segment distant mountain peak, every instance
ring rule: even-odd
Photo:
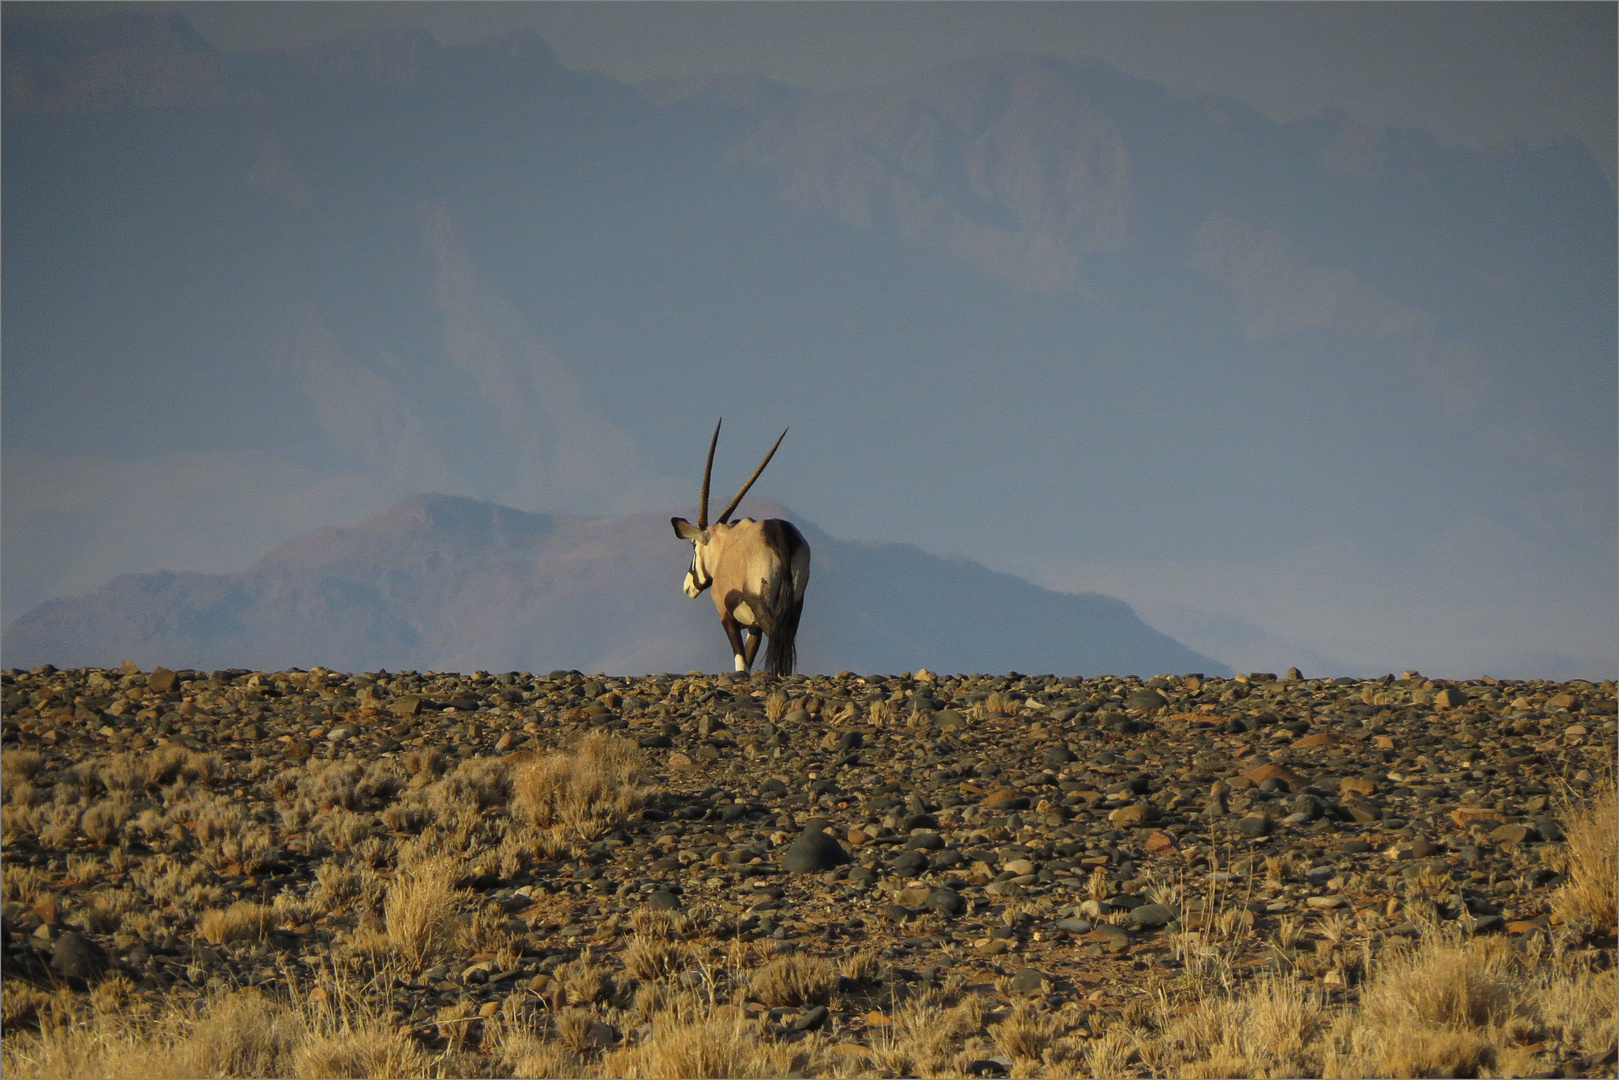
[[[5,11],[0,36],[3,51],[5,111],[17,113],[99,112],[119,109],[218,106],[229,100],[229,65],[180,13],[165,14],[118,5],[62,5],[47,13]]]
[[[417,82],[424,62],[443,48],[429,32],[417,26],[399,25],[359,29],[331,40],[303,47],[275,50],[269,54],[309,73],[319,76],[397,86]]]
[[[1121,250],[1128,237],[1133,206],[1131,163],[1122,138],[1107,114],[1094,106],[1070,66],[1032,56],[1007,55],[951,64],[883,87],[810,94],[771,107],[756,133],[733,152],[733,159],[781,178],[781,197],[797,206],[824,210],[852,226],[890,229],[911,243],[940,251],[1034,292],[1089,294],[1082,263],[1088,254]]]
[[[9,625],[2,642],[7,664],[112,664],[126,657],[179,668],[323,666],[335,669],[541,670],[561,666],[593,670],[642,671],[728,666],[729,659],[711,604],[685,598],[677,585],[690,554],[670,536],[665,514],[593,519],[550,517],[465,497],[423,493],[355,525],[320,529],[281,546],[246,572],[218,575],[161,572],[120,576],[87,597],[48,601]],[[1142,623],[1124,603],[1106,596],[1055,593],[965,560],[943,560],[908,544],[847,543],[801,520],[816,560],[799,648],[806,670],[1033,670],[1090,674],[1224,669]],[[777,505],[759,499],[752,514],[779,512]]]

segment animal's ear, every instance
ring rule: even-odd
[[[696,540],[702,537],[702,531],[685,519],[675,516],[671,521],[676,536],[683,540]]]

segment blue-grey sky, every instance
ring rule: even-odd
[[[1486,146],[1572,135],[1584,141],[1612,180],[1615,166],[1615,41],[1613,5],[1604,3],[1072,2],[683,2],[427,3],[187,3],[182,8],[201,33],[222,49],[302,46],[348,30],[391,25],[421,25],[445,43],[472,43],[509,28],[539,31],[570,67],[603,72],[625,82],[722,74],[759,74],[791,86],[820,89],[879,84],[954,60],[996,52],[1024,52],[1103,62],[1168,88],[1233,97],[1274,120],[1299,120],[1333,109],[1369,125],[1423,128],[1447,143]]]
[[[1116,594],[1165,632],[1240,669],[1611,676],[1619,646],[1615,391],[1614,4],[680,3],[6,4],[13,14],[177,13],[225,59],[198,57],[191,37],[152,25],[64,37],[7,30],[5,154],[4,471],[5,617],[132,570],[236,571],[300,532],[359,519],[424,490],[494,499],[531,511],[688,511],[713,416],[727,417],[719,473],[741,476],[783,425],[794,429],[758,490],[840,537],[907,541],[1066,590]],[[708,76],[763,76],[778,87],[737,81],[682,99]],[[424,28],[443,48],[425,50],[399,27]]]

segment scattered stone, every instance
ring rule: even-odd
[[[1503,821],[1505,817],[1501,812],[1477,807],[1459,807],[1451,812],[1450,817],[1459,827],[1466,828],[1474,822],[1489,822],[1498,827]]]
[[[1304,785],[1303,779],[1283,764],[1268,763],[1256,767],[1242,774],[1249,781],[1256,786],[1261,786],[1268,780],[1273,780],[1290,792],[1298,792]]]
[[[1094,942],[1100,945],[1108,952],[1119,953],[1124,951],[1129,947],[1130,941],[1127,931],[1122,927],[1106,923],[1099,923],[1088,933],[1083,936],[1082,940]]]
[[[1159,929],[1177,920],[1178,914],[1172,909],[1159,903],[1145,903],[1131,910],[1129,914],[1129,926],[1138,929]]]
[[[991,792],[983,798],[982,805],[987,809],[1015,810],[1028,809],[1031,804],[1027,796],[1015,789],[1009,788],[1002,788]]]
[[[58,975],[70,981],[76,980],[88,983],[99,979],[106,969],[108,962],[108,954],[104,948],[78,931],[67,931],[57,939],[51,953],[50,969]]]
[[[1025,967],[1020,969],[1012,976],[1011,989],[1017,993],[1027,995],[1043,993],[1051,981],[1045,973],[1034,967]]]
[[[1273,830],[1273,820],[1267,815],[1262,813],[1246,816],[1233,823],[1233,828],[1244,835],[1256,839],[1270,834]]]
[[[790,1030],[797,1032],[813,1031],[818,1030],[826,1024],[829,1017],[829,1009],[823,1005],[814,1007],[792,1020],[789,1025]]]
[[[1148,688],[1144,688],[1131,693],[1126,700],[1126,708],[1131,710],[1150,711],[1162,708],[1168,705],[1168,699],[1158,691]]]
[[[1149,802],[1139,802],[1117,808],[1109,813],[1108,819],[1111,823],[1124,827],[1134,827],[1144,825],[1157,820],[1157,810]]]
[[[1161,830],[1153,830],[1145,840],[1144,847],[1150,853],[1162,853],[1176,850],[1177,846],[1174,836]]]
[[[1494,829],[1489,835],[1489,840],[1494,843],[1508,845],[1515,845],[1538,840],[1538,836],[1535,829],[1518,824],[1507,824]]]
[[[425,828],[407,812],[465,797],[495,754],[514,767],[595,731],[640,745],[651,792],[645,804],[574,854],[529,852],[509,866],[476,843],[458,889],[524,947],[511,969],[459,942],[434,967],[391,987],[412,1037],[442,1053],[456,1025],[425,1020],[462,1001],[468,1018],[495,1016],[511,992],[566,1009],[588,964],[611,973],[645,910],[683,911],[760,952],[877,955],[880,978],[915,987],[959,973],[971,988],[1080,999],[1103,1016],[1178,963],[1165,931],[1212,932],[1225,900],[1204,908],[1210,887],[1254,913],[1251,947],[1230,956],[1237,971],[1268,965],[1323,989],[1351,988],[1354,978],[1334,961],[1349,950],[1272,949],[1284,919],[1337,920],[1352,908],[1391,938],[1426,933],[1425,924],[1393,925],[1413,887],[1432,888],[1438,917],[1468,933],[1509,933],[1515,948],[1531,951],[1568,936],[1548,919],[1562,851],[1532,846],[1560,842],[1556,778],[1589,786],[1613,740],[1612,688],[1467,681],[1448,709],[1423,681],[1150,679],[1156,709],[1137,680],[1002,676],[742,678],[694,674],[629,678],[579,675],[180,671],[162,693],[142,673],[6,672],[4,746],[35,790],[49,794],[85,758],[182,754],[196,797],[254,810],[320,801],[307,824],[283,815],[262,866],[210,862],[208,908],[316,888],[315,872],[359,839],[387,853]],[[114,850],[83,831],[6,848],[6,864],[37,873],[38,901],[0,904],[5,974],[87,987],[117,966],[144,992],[201,995],[225,986],[314,980],[319,952],[384,928],[375,916],[334,906],[317,925],[273,929],[265,940],[209,945],[197,933],[115,938],[73,894],[115,882],[149,906],[148,873],[97,879],[91,861]],[[124,861],[197,859],[203,841],[135,826],[117,836]],[[854,1028],[890,1025],[869,973],[839,983]],[[771,1023],[776,1037],[793,1042],[811,1004],[787,1010],[739,999],[724,1015]],[[1149,883],[1185,876],[1184,904],[1160,905],[1144,894]],[[606,1025],[582,1036],[600,1050],[620,1037]],[[880,701],[901,721],[868,727]],[[983,716],[960,729],[939,722],[950,714]],[[499,800],[478,810],[483,820],[510,812]],[[989,1043],[960,1059],[994,1063]],[[1365,930],[1359,918],[1345,924],[1357,950]],[[1003,695],[998,714],[980,706],[991,692]]]

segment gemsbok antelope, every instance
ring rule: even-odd
[[[705,467],[697,525],[677,516],[671,519],[676,536],[693,544],[692,562],[684,581],[684,592],[693,599],[710,587],[739,672],[750,671],[762,636],[767,634],[766,671],[782,676],[791,674],[796,662],[795,639],[809,575],[810,550],[801,533],[788,521],[777,519],[757,521],[745,517],[732,524],[727,520],[770,461],[785,436],[786,430],[712,526],[708,522],[708,500],[713,459],[720,428],[717,422]],[[749,631],[745,645],[742,631]]]

